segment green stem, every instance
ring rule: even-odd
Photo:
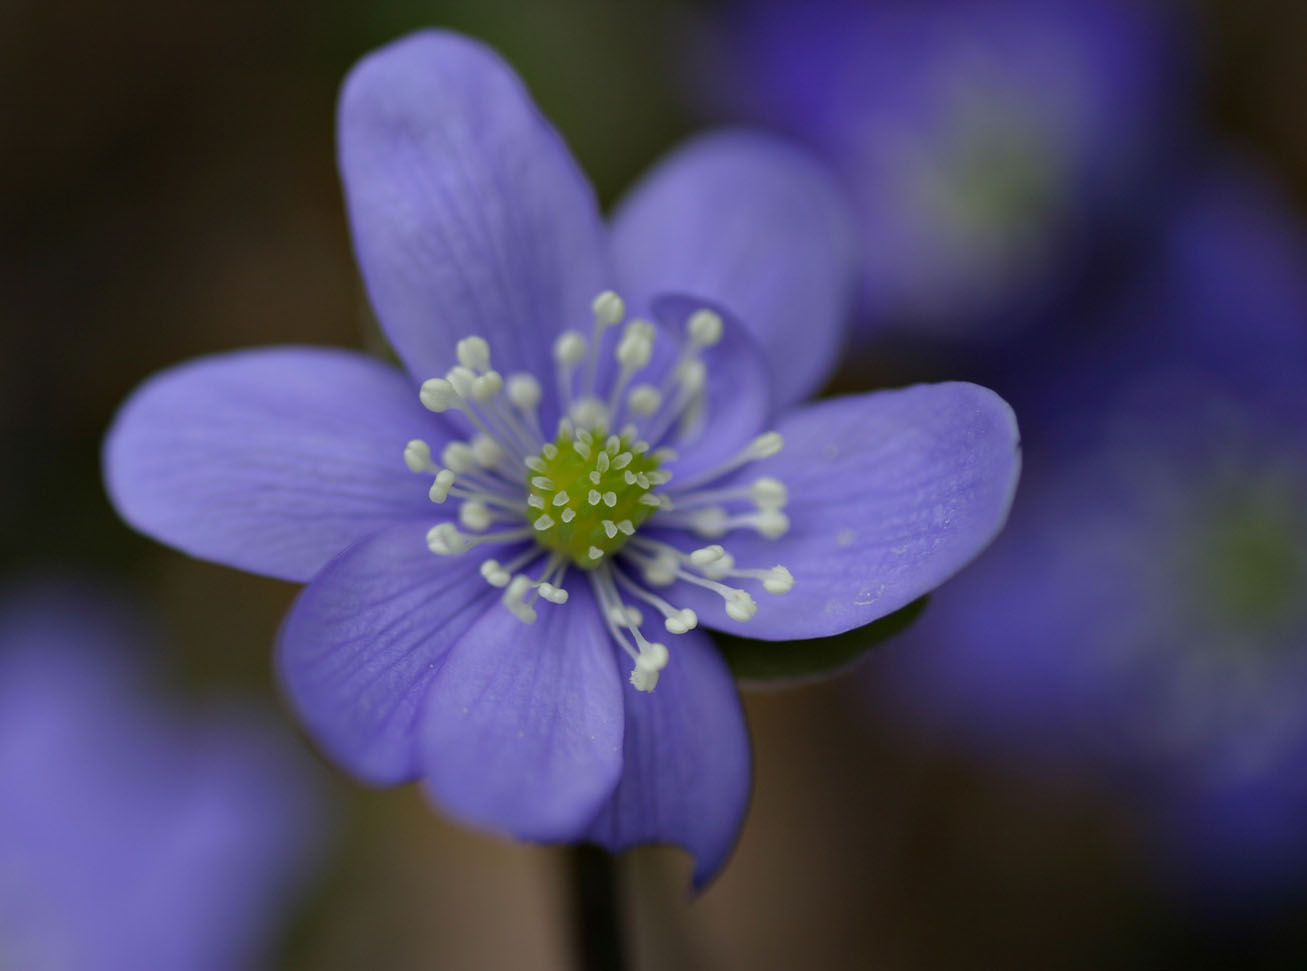
[[[618,879],[614,855],[591,845],[579,845],[568,849],[568,865],[572,904],[571,919],[577,956],[577,966],[580,971],[623,971],[627,966],[623,943],[618,901]]]

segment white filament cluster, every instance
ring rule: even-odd
[[[592,332],[564,331],[553,344],[560,417],[554,441],[544,436],[539,412],[544,396],[540,379],[524,372],[503,376],[493,368],[489,342],[473,335],[457,342],[455,367],[421,384],[420,400],[431,412],[460,412],[473,428],[467,441],[450,441],[436,460],[428,443],[415,438],[404,447],[404,462],[411,471],[432,477],[428,495],[435,504],[458,499],[457,523],[444,520],[427,533],[428,548],[437,555],[457,557],[480,545],[499,546],[498,558],[485,558],[479,569],[486,582],[502,590],[502,604],[525,624],[537,620],[536,601],[563,606],[570,597],[564,584],[572,567],[587,577],[611,638],[632,658],[631,683],[640,691],[652,691],[672,655],[666,644],[645,637],[645,609],[658,615],[667,634],[683,634],[698,626],[697,612],[670,602],[654,591],[684,582],[719,594],[727,617],[746,622],[758,612],[757,602],[740,581],[755,583],[770,595],[788,593],[795,580],[786,567],[739,567],[725,545],[694,540],[685,549],[646,535],[628,519],[599,520],[608,539],[626,538],[611,556],[594,546],[578,561],[540,543],[540,536],[560,522],[571,523],[579,509],[593,508],[592,516],[616,505],[616,494],[593,488],[564,492],[545,473],[564,442],[595,467],[590,484],[622,471],[633,455],[648,451],[661,462],[675,461],[675,451],[660,445],[681,421],[704,416],[710,373],[702,353],[723,339],[722,317],[708,308],[691,313],[676,359],[657,382],[635,380],[652,361],[657,329],[647,321],[632,319],[622,328],[613,353],[618,372],[602,392],[597,386],[599,350],[606,331],[625,320],[626,307],[619,295],[607,290],[594,299]],[[749,463],[775,454],[784,445],[779,434],[769,431],[714,468],[677,484],[669,471],[625,472],[626,482],[650,491],[638,499],[653,510],[647,523],[712,541],[744,528],[773,539],[788,530],[786,486],[770,476],[712,489],[712,484]]]

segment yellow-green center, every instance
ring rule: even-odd
[[[658,472],[659,459],[648,453],[646,442],[632,442],[628,436],[605,435],[582,429],[572,435],[560,434],[555,442],[545,444],[538,457],[529,462],[530,469],[527,519],[540,545],[564,555],[583,569],[593,569],[606,557],[618,551],[659,506],[651,492],[661,478]]]

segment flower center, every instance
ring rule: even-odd
[[[665,645],[644,636],[645,616],[634,600],[660,615],[666,632],[681,635],[698,626],[696,611],[673,604],[652,589],[688,583],[721,596],[725,614],[739,623],[751,619],[759,607],[748,590],[722,581],[751,581],[773,596],[787,593],[795,581],[785,566],[737,567],[734,557],[719,543],[700,547],[700,537],[715,539],[747,528],[774,539],[788,530],[786,487],[771,477],[714,488],[711,484],[756,460],[775,454],[784,443],[776,432],[766,432],[713,468],[677,485],[673,481],[675,451],[661,446],[687,418],[706,414],[710,369],[702,354],[721,340],[724,322],[716,312],[702,308],[689,315],[677,358],[657,384],[633,381],[650,364],[656,328],[644,320],[629,321],[613,353],[619,370],[606,389],[596,388],[598,352],[605,329],[621,323],[626,310],[619,296],[607,290],[594,300],[595,325],[591,337],[566,330],[554,343],[558,398],[563,414],[552,437],[544,435],[538,409],[542,399],[542,382],[530,373],[503,377],[490,366],[490,345],[475,335],[457,342],[458,366],[423,383],[419,398],[430,411],[461,413],[473,430],[470,440],[448,442],[437,465],[427,442],[411,440],[403,457],[410,471],[434,476],[428,494],[435,504],[458,499],[458,522],[442,521],[428,531],[428,547],[439,556],[459,556],[482,544],[495,547],[497,556],[480,562],[480,575],[492,586],[503,589],[502,604],[524,624],[536,620],[536,603],[567,604],[566,575],[574,565],[588,581],[612,640],[635,662],[630,681],[639,690],[652,691],[671,654]],[[689,541],[679,544],[639,534],[646,522],[673,536],[679,530]],[[585,375],[575,388],[578,369]]]
[[[663,503],[651,490],[671,477],[659,470],[659,457],[649,454],[649,445],[642,440],[632,441],[629,435],[608,435],[582,428],[569,435],[564,429],[553,442],[544,444],[539,454],[524,461],[534,474],[529,480],[527,521],[532,524],[538,544],[564,555],[582,569],[594,569],[605,556],[618,552]]]

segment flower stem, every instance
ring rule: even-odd
[[[606,851],[591,845],[577,845],[568,850],[568,864],[572,904],[571,918],[577,957],[577,966],[580,971],[622,971],[628,966],[624,952],[617,894],[619,881],[614,856]]]

